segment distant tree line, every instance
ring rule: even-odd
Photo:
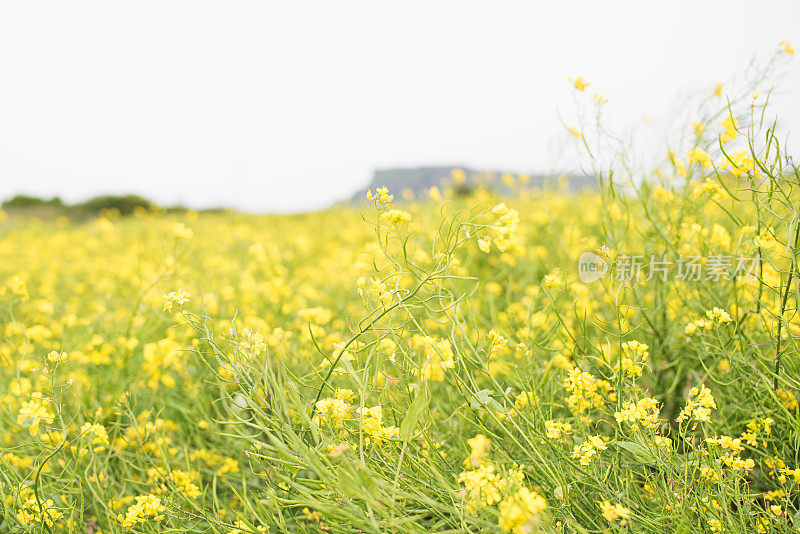
[[[148,200],[136,195],[106,195],[94,197],[81,203],[67,204],[58,196],[47,199],[29,195],[17,195],[3,202],[2,209],[9,209],[49,208],[58,211],[64,211],[76,215],[90,216],[106,211],[114,211],[124,216],[133,214],[135,210],[140,209],[151,211],[159,207]]]

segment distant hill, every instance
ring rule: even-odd
[[[592,176],[580,175],[569,175],[561,177],[546,176],[541,174],[524,174],[505,171],[493,171],[477,170],[461,166],[438,166],[430,167],[379,169],[375,171],[368,188],[373,189],[384,186],[394,193],[400,193],[404,190],[408,189],[418,195],[435,186],[441,188],[444,184],[456,186],[471,187],[482,185],[504,192],[510,190],[505,180],[512,177],[514,182],[525,181],[531,187],[556,186],[560,179],[566,179],[568,191],[578,192],[587,188],[596,189],[596,184]],[[463,177],[463,182],[459,185],[458,180],[454,180],[454,175]],[[354,196],[354,200],[363,196],[363,190]]]

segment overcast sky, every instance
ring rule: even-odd
[[[19,193],[58,195],[71,201],[106,192],[135,192],[164,203],[182,203],[196,207],[226,205],[254,211],[291,211],[323,207],[366,186],[373,168],[438,164],[535,171],[552,169],[554,140],[565,134],[558,115],[567,116],[574,109],[567,77],[581,75],[610,100],[607,113],[623,123],[665,114],[678,96],[740,74],[753,54],[772,50],[784,39],[800,50],[800,1],[545,2],[382,1],[348,2],[153,0],[1,0],[0,5],[0,199]],[[800,65],[793,63],[778,104],[784,127],[800,126]]]

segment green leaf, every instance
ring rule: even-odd
[[[426,392],[422,391],[416,395],[400,425],[400,436],[405,441],[409,441],[418,424],[420,417],[428,405],[429,399]]]
[[[471,407],[476,408],[485,409],[490,408],[497,411],[503,411],[503,406],[494,399],[492,395],[495,393],[488,389],[483,389],[472,395],[469,400]]]
[[[336,474],[340,488],[347,497],[370,501],[374,501],[374,496],[379,495],[379,489],[375,481],[376,479],[370,471],[365,466],[354,464],[343,464],[337,469]]]
[[[638,461],[652,465],[656,465],[658,460],[647,448],[640,444],[634,442],[623,441],[615,443],[621,448],[634,455]]]
[[[471,396],[469,400],[470,404],[473,408],[481,408],[491,403],[493,400],[492,396],[493,392],[488,389],[484,389],[477,392]]]

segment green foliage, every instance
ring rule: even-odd
[[[149,211],[153,210],[156,206],[151,202],[137,195],[125,195],[119,196],[107,195],[92,198],[82,203],[76,204],[73,208],[84,214],[98,214],[104,211],[114,211],[123,216],[131,215],[138,209]]]
[[[50,199],[45,199],[38,197],[26,195],[17,195],[1,203],[3,208],[25,208],[45,206],[61,208],[65,205],[59,197],[54,197]]]

